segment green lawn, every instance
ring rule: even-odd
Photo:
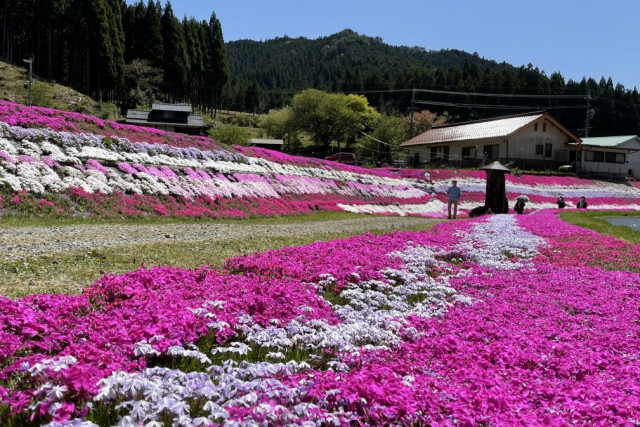
[[[23,259],[18,262],[0,261],[0,295],[12,298],[41,293],[77,293],[106,273],[117,274],[136,270],[142,265],[149,267],[158,265],[194,268],[206,265],[216,268],[222,266],[227,258],[270,249],[307,244],[317,241],[345,238],[362,232],[333,232],[325,231],[306,235],[252,236],[239,239],[182,241],[139,244],[114,248],[103,247],[88,251],[62,252]],[[117,219],[112,220],[82,219],[20,218],[14,217],[2,221],[4,227],[15,226],[48,226],[78,224],[129,224],[133,223],[151,225],[174,223],[193,223],[202,221],[158,218],[148,218],[131,220]],[[223,223],[264,225],[362,218],[354,214],[334,212],[320,212],[310,215],[245,220],[225,221]],[[431,224],[420,224],[403,228],[402,230],[418,231],[430,228]],[[374,224],[369,231],[373,233],[389,232],[389,230],[376,229]]]
[[[625,226],[615,226],[605,220],[605,218],[616,217],[640,217],[640,211],[565,211],[559,216],[564,220],[572,224],[582,227],[591,229],[605,235],[610,235],[623,240],[636,244],[640,243],[640,232]]]

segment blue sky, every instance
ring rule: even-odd
[[[390,45],[420,46],[428,50],[455,49],[478,53],[482,57],[519,66],[530,63],[549,74],[559,70],[568,79],[580,80],[584,76],[597,79],[611,77],[615,83],[622,83],[627,89],[640,88],[640,0],[612,0],[606,1],[584,0],[399,0],[330,0],[316,1],[294,0],[226,0],[222,1],[198,0],[173,0],[171,4],[177,17],[192,16],[198,19],[208,19],[213,10],[221,22],[225,41],[244,39],[265,40],[283,36],[315,38],[330,35],[347,28],[368,36],[380,37]]]

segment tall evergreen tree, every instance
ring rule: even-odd
[[[162,9],[158,0],[155,4],[152,0],[148,0],[145,13],[140,25],[143,36],[143,41],[140,45],[140,55],[136,58],[148,60],[153,66],[160,67],[163,65],[164,57],[164,48],[161,21],[162,13]]]
[[[227,83],[229,76],[228,64],[227,59],[226,50],[223,37],[221,25],[214,12],[212,13],[209,22],[207,34],[207,44],[205,62],[205,69],[209,82],[212,87],[212,93],[213,97],[211,106],[214,110],[217,109],[217,102],[223,86]]]
[[[162,35],[164,50],[164,81],[165,91],[173,101],[179,101],[183,99],[185,87],[189,70],[189,61],[183,29],[179,21],[174,15],[170,2],[167,2],[161,20]]]

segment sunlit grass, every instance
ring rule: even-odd
[[[198,268],[205,265],[215,268],[222,267],[226,259],[235,256],[284,247],[308,244],[317,241],[325,241],[343,238],[363,233],[361,228],[353,231],[339,232],[324,230],[305,235],[286,234],[266,236],[246,235],[242,237],[217,240],[170,241],[159,243],[147,243],[114,248],[102,247],[91,250],[86,249],[72,252],[61,252],[13,261],[0,262],[0,295],[14,298],[28,295],[46,293],[77,293],[107,273],[118,274],[136,270],[143,266],[177,266],[183,268]],[[326,212],[307,216],[259,219],[244,222],[234,221],[234,224],[277,224],[361,218],[352,214]],[[428,229],[438,221],[434,221],[394,229],[394,231],[419,231]],[[378,234],[391,232],[387,227],[372,225],[367,231]],[[161,222],[142,222],[146,224],[161,224]]]
[[[635,244],[640,243],[640,232],[629,227],[613,225],[604,218],[621,217],[640,217],[640,211],[566,211],[561,213],[560,217],[569,223],[585,228],[591,229],[603,235],[609,235]]]

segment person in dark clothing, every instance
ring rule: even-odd
[[[566,203],[563,196],[561,196],[563,195],[559,196],[557,200],[558,208],[563,209],[564,207],[565,209]]]
[[[525,200],[521,199],[517,199],[514,207],[514,211],[518,213],[518,214],[522,214],[525,206]]]
[[[576,208],[581,209],[586,209],[587,207],[587,203],[584,196],[582,196],[578,202],[576,206]]]

